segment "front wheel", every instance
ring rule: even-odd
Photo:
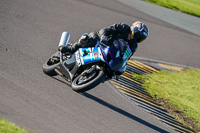
[[[96,68],[96,66],[91,67],[89,70],[87,70],[85,71],[74,79],[72,83],[72,89],[77,92],[84,92],[89,90],[93,88],[104,81],[105,80],[105,76],[104,71]]]

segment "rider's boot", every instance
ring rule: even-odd
[[[89,41],[88,34],[84,33],[80,38],[81,39],[77,40],[79,41],[73,44],[65,46],[67,47],[63,47],[59,50],[63,53],[70,54],[72,54],[77,50],[82,47],[84,47],[85,44]]]
[[[59,50],[62,52],[60,53],[71,54],[72,50],[71,51],[71,46],[67,45],[66,47],[61,47]]]

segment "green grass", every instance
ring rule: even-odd
[[[200,70],[198,69],[189,69],[185,71],[175,72],[171,72],[161,71],[157,73],[150,74],[144,75],[138,75],[134,74],[133,76],[142,80],[144,88],[153,96],[154,96],[159,99],[160,98],[167,100],[169,104],[174,106],[174,107],[179,109],[184,112],[186,116],[194,121],[199,128],[200,126]]]
[[[193,15],[200,17],[200,0],[145,0],[145,1],[157,4],[171,9],[176,10],[187,13]]]
[[[14,124],[10,122],[4,120],[0,118],[0,133],[27,133],[27,131],[23,129],[22,129]]]

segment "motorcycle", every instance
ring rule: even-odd
[[[103,44],[98,40],[95,46],[96,47],[83,48],[79,48],[73,55],[62,53],[59,50],[50,57],[43,65],[43,72],[48,75],[50,76],[54,76],[59,75],[65,79],[66,81],[71,83],[71,86],[74,91],[79,92],[83,92],[87,91],[104,82],[113,78],[119,79],[118,78],[126,69],[126,65],[129,58],[132,54],[131,50],[126,42],[121,39],[114,41],[112,46],[107,46]],[[58,47],[64,47],[67,45],[72,45],[69,43],[70,35],[68,32],[63,32]]]

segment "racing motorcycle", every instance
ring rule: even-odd
[[[50,57],[43,65],[43,72],[48,75],[50,76],[54,76],[59,75],[65,79],[66,81],[71,83],[71,86],[74,91],[79,92],[83,92],[91,89],[103,82],[109,80],[113,78],[118,78],[120,74],[122,74],[126,69],[126,65],[129,58],[132,54],[131,50],[126,42],[121,39],[117,40],[115,40],[111,46],[106,46],[108,45],[103,44],[98,40],[95,46],[96,47],[83,48],[79,48],[73,55],[62,53],[59,50]],[[71,45],[71,43],[68,43],[70,38],[70,34],[67,32],[63,32],[58,47],[66,47],[67,45]]]

